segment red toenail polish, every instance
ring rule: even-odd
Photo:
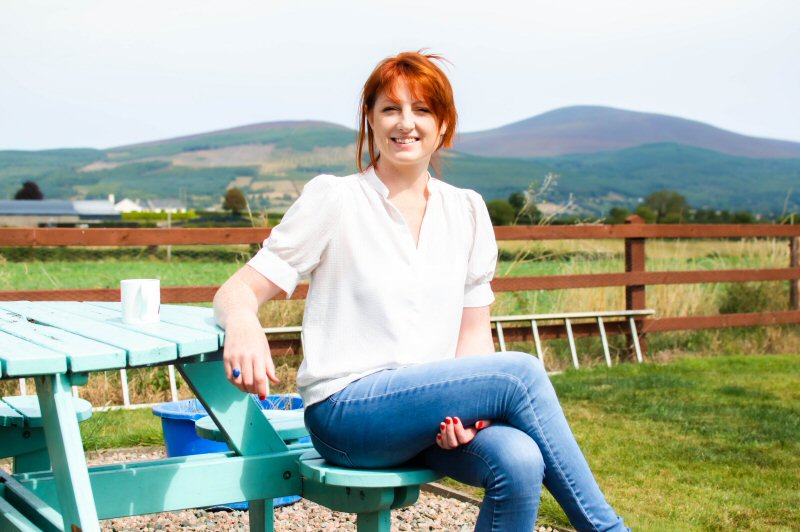
[[[459,423],[459,419],[458,418],[454,418],[454,424],[458,424]]]
[[[449,425],[451,423],[451,419],[450,418],[446,418],[446,423]]]
[[[266,395],[259,395],[259,399],[263,401],[266,400]]]
[[[441,434],[437,434],[437,439],[441,439]]]

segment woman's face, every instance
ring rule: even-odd
[[[446,123],[437,128],[437,120],[425,102],[414,98],[404,81],[400,80],[395,87],[396,99],[392,99],[384,92],[379,94],[373,108],[368,117],[374,136],[375,145],[380,153],[380,164],[387,163],[398,166],[419,165],[426,169],[433,154],[440,144],[440,137],[446,130]]]

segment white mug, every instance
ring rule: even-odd
[[[160,316],[160,279],[127,279],[121,281],[121,296],[122,318],[123,322],[131,324],[146,324],[159,322]]]

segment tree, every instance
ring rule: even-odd
[[[15,200],[41,200],[45,197],[36,183],[32,181],[25,181],[22,186],[16,193],[14,197]]]
[[[515,217],[514,209],[508,201],[497,199],[496,200],[492,200],[487,203],[487,208],[493,225],[499,226],[502,225],[509,225],[514,221]]]
[[[609,213],[605,220],[605,223],[610,224],[624,224],[626,219],[630,215],[630,211],[628,209],[621,207],[612,207],[609,211]]]
[[[247,202],[246,198],[240,189],[233,187],[226,191],[223,203],[223,209],[231,211],[233,215],[238,215],[247,208]]]
[[[643,205],[655,212],[657,222],[665,221],[669,214],[673,216],[668,217],[672,223],[685,219],[688,212],[689,207],[685,197],[675,191],[665,190],[661,190],[652,193],[644,199]]]
[[[635,211],[635,214],[639,216],[647,223],[655,223],[657,220],[657,215],[655,211],[649,207],[643,204],[640,204]]]

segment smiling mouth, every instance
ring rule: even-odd
[[[392,137],[392,141],[397,144],[406,145],[411,144],[418,141],[419,139],[415,137]]]

